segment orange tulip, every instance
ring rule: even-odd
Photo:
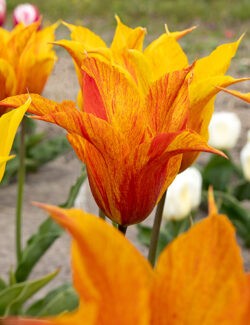
[[[157,325],[212,325],[217,324],[230,325],[234,324],[241,325],[250,324],[250,276],[244,272],[241,254],[236,242],[234,229],[226,217],[217,213],[213,200],[210,199],[210,215],[196,224],[186,233],[180,236],[169,245],[161,254],[154,270],[150,265],[131,243],[115,229],[100,219],[76,209],[66,210],[52,206],[40,204],[58,223],[68,230],[73,238],[72,249],[72,264],[74,285],[79,295],[80,303],[78,310],[45,320],[4,319],[0,325],[85,325],[113,324],[126,325],[130,324]]]
[[[146,86],[148,81],[150,82],[158,80],[168,73],[188,67],[188,58],[177,41],[195,28],[190,28],[186,30],[178,32],[169,32],[166,27],[166,33],[163,34],[143,49],[143,43],[146,30],[140,27],[133,29],[123,24],[117,16],[117,26],[111,46],[108,48],[104,41],[98,36],[85,27],[70,25],[72,24],[65,24],[71,32],[72,41],[66,40],[54,42],[67,50],[74,60],[81,90],[82,89],[84,80],[81,70],[82,62],[87,52],[89,56],[102,56],[128,70],[132,77],[135,77],[134,72],[134,65],[138,65],[147,71],[146,80],[143,80],[142,87]],[[231,60],[234,56],[241,40],[241,38],[237,41],[232,43],[224,44],[218,47],[208,56],[197,60],[192,73],[193,77],[190,81],[190,111],[187,126],[201,135],[208,141],[208,127],[214,108],[215,95],[220,91],[219,87],[227,87],[235,83],[246,80],[246,78],[236,79],[229,76],[225,75],[230,65]],[[181,169],[182,171],[192,164],[199,154],[198,153],[184,153]],[[85,110],[81,92],[78,97],[79,106]]]
[[[134,70],[138,83],[136,83],[127,70],[117,65],[98,58],[86,57],[83,61],[84,77],[83,86],[84,112],[72,107],[72,102],[65,102],[60,105],[32,95],[32,104],[29,111],[39,116],[37,118],[60,125],[69,132],[68,138],[79,157],[86,164],[91,188],[96,201],[99,206],[109,218],[121,225],[128,225],[140,222],[148,216],[167,188],[179,172],[183,152],[202,151],[218,152],[208,146],[203,138],[186,127],[189,111],[189,98],[188,94],[189,76],[192,67],[167,74],[160,79],[150,83],[143,87],[147,70],[140,67],[134,66]],[[6,99],[2,104],[9,105],[24,100],[23,96]]]
[[[54,40],[54,34],[57,24],[55,24],[41,30],[38,29],[42,21],[38,21],[28,26],[24,26],[23,24],[18,24],[11,32],[0,27],[0,41],[1,45],[0,54],[0,100],[13,95],[27,93],[27,91],[35,93],[41,93],[56,61],[56,55],[52,48],[51,42]]]

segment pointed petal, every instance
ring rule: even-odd
[[[178,43],[174,37],[165,33],[151,43],[149,45],[144,51],[144,53],[147,58],[151,63],[151,68],[153,72],[154,76],[154,80],[157,80],[167,73],[170,72],[183,69],[188,66],[188,61],[186,56],[181,47]]]
[[[170,32],[167,25],[165,25],[166,31],[167,34],[172,36],[173,37],[177,40],[179,40],[179,39],[193,31],[193,30],[197,28],[197,26],[193,26],[187,29],[180,31]]]
[[[87,28],[82,26],[78,26],[71,24],[70,24],[63,22],[63,23],[71,32],[71,36],[72,40],[79,42],[83,45],[86,50],[102,47],[107,47],[104,41],[96,34]]]
[[[36,115],[39,116],[47,115],[47,114],[59,112],[68,112],[72,110],[77,110],[75,107],[75,103],[72,101],[63,101],[62,103],[58,103],[54,101],[48,99],[37,94],[24,94],[22,95],[18,95],[6,98],[4,100],[0,101],[0,109],[1,107],[8,108],[15,108],[21,105],[30,97],[32,100],[28,110],[28,112]]]
[[[224,89],[219,87],[220,89],[221,90],[234,96],[248,103],[250,103],[250,91],[249,93],[245,93],[245,94],[241,92],[234,90],[228,89]]]
[[[149,318],[148,301],[148,296],[153,274],[152,270],[149,264],[145,259],[126,238],[110,225],[106,224],[103,220],[94,216],[75,209],[64,210],[53,206],[45,205],[41,205],[55,220],[71,233],[74,239],[72,248],[73,260],[73,272],[74,284],[80,296],[81,302],[91,303],[97,306],[99,314],[97,324],[145,324]],[[93,246],[93,233],[95,236],[95,242]]]
[[[230,65],[231,60],[235,55],[243,36],[235,42],[231,43],[223,44],[217,47],[211,54],[206,57],[197,60],[194,70],[194,81],[197,79],[206,78],[214,76],[224,75],[227,71]]]
[[[142,50],[143,43],[146,32],[146,29],[141,27],[136,27],[138,28],[133,29],[123,24],[118,16],[116,16],[117,26],[113,40],[111,46],[111,50],[115,52],[118,51],[125,49],[135,49]]]
[[[15,110],[13,110],[7,113],[2,115],[0,119],[0,128],[1,132],[0,143],[0,156],[2,157],[6,157],[9,155],[14,139],[16,133],[19,125],[22,119],[30,104],[31,100],[32,99],[28,99],[24,105]],[[2,161],[0,165],[0,179],[1,181],[5,170],[6,162]]]
[[[182,235],[165,249],[160,257],[156,268],[157,276],[152,297],[152,307],[154,311],[153,316],[152,324],[160,324],[177,325],[181,324],[192,325],[204,324],[208,325],[221,324],[229,325],[232,324],[244,324],[242,318],[246,309],[246,299],[247,295],[246,280],[243,270],[242,260],[239,249],[236,242],[235,232],[231,224],[225,216],[221,215],[214,215],[194,225],[186,234]]]

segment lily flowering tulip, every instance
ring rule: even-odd
[[[97,204],[108,217],[117,223],[125,226],[140,222],[148,216],[167,188],[179,172],[183,153],[197,151],[219,152],[207,145],[206,141],[198,134],[186,128],[186,123],[189,112],[189,102],[188,91],[190,67],[186,69],[169,73],[158,80],[148,84],[146,89],[136,83],[127,70],[115,64],[110,63],[98,58],[86,57],[83,61],[83,67],[85,74],[83,87],[84,101],[84,111],[77,110],[71,102],[56,103],[35,95],[31,95],[32,101],[29,112],[36,114],[36,118],[59,125],[68,131],[68,139],[81,160],[86,164],[90,186]],[[14,105],[24,100],[25,96],[16,96],[2,101],[1,105]],[[134,71],[141,80],[145,80],[143,70],[137,71],[135,66]]]
[[[1,45],[0,54],[0,99],[10,96],[20,94],[27,93],[27,91],[40,94],[42,92],[46,82],[54,66],[56,59],[56,55],[52,48],[51,42],[54,40],[54,34],[57,24],[52,25],[48,27],[38,31],[41,21],[39,21],[25,27],[23,24],[18,24],[11,32],[0,27],[0,41]]]
[[[25,104],[18,108],[2,115],[0,118],[0,130],[1,134],[0,141],[0,182],[2,179],[4,174],[6,163],[9,160],[14,157],[9,155],[14,139],[16,133],[19,125],[22,119],[30,104],[31,99],[28,99]]]
[[[123,325],[134,324],[143,325],[201,325],[205,324],[244,325],[249,324],[250,318],[250,276],[244,272],[242,258],[236,242],[235,230],[225,215],[219,215],[211,198],[210,201],[210,213],[208,217],[197,223],[186,233],[182,234],[169,245],[162,252],[154,269],[129,241],[114,228],[100,219],[76,209],[66,210],[52,206],[40,204],[54,219],[70,233],[73,238],[72,249],[72,255],[73,283],[79,295],[80,303],[79,307],[75,312],[63,314],[52,318],[36,320],[27,320],[19,318],[2,319],[1,325],[82,325],[116,324]],[[93,245],[93,234],[95,234],[95,242]]]
[[[152,42],[144,49],[143,43],[146,32],[145,28],[138,27],[133,29],[123,24],[117,16],[117,27],[110,47],[97,35],[85,27],[77,26],[70,24],[65,24],[71,32],[72,41],[66,40],[60,40],[55,43],[65,48],[73,58],[75,64],[80,86],[82,91],[79,96],[79,106],[85,110],[82,95],[84,98],[84,73],[82,77],[82,62],[86,52],[91,56],[102,56],[128,70],[132,77],[138,82],[138,77],[134,72],[134,66],[139,65],[141,69],[145,69],[148,72],[140,87],[144,88],[147,87],[148,82],[159,80],[167,73],[186,68],[189,66],[188,59],[178,42],[180,38],[191,32],[195,28],[190,28],[186,30],[177,32],[170,32],[166,28],[166,32]],[[227,71],[240,43],[241,37],[238,41],[218,46],[210,55],[197,60],[192,71],[192,79],[190,79],[189,95],[190,97],[190,112],[188,117],[187,126],[208,140],[208,126],[214,110],[214,103],[216,95],[221,89],[219,87],[227,87],[235,83],[246,80],[246,78],[236,79],[226,75]],[[184,153],[181,170],[185,169],[193,163],[198,156],[198,152]]]

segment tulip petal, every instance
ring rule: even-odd
[[[84,211],[73,209],[65,210],[52,206],[40,204],[38,205],[45,209],[56,221],[70,232],[74,239],[72,247],[73,261],[73,274],[74,284],[79,294],[82,303],[98,304],[98,320],[95,324],[146,324],[149,318],[148,301],[149,290],[152,280],[153,272],[149,264],[145,259],[126,238],[115,229],[95,216],[82,212]]]
[[[123,24],[118,16],[116,16],[117,26],[113,40],[111,46],[111,50],[115,52],[120,50],[127,49],[135,49],[142,50],[143,43],[146,32],[146,29],[141,27],[136,27],[138,28],[133,29]]]
[[[245,93],[245,94],[235,90],[228,89],[224,89],[219,87],[220,89],[221,90],[234,96],[240,99],[246,101],[244,102],[250,103],[250,91],[249,93]]]
[[[223,324],[247,324],[243,322],[243,316],[246,309],[247,299],[246,280],[243,270],[242,260],[239,249],[236,242],[235,232],[232,226],[224,215],[213,215],[195,225],[186,234],[182,235],[165,249],[159,259],[156,269],[157,275],[154,290],[152,297],[152,307],[154,311],[152,324],[160,324],[177,325],[182,324],[191,325],[202,324],[206,325]]]
[[[19,125],[22,119],[30,104],[31,99],[28,99],[25,104],[18,108],[2,115],[0,119],[0,128],[1,132],[0,143],[0,156],[3,159],[0,164],[0,179],[1,181],[5,170],[5,169],[7,158],[10,152],[14,139],[16,133]]]
[[[170,72],[183,69],[188,66],[188,61],[186,56],[181,47],[178,43],[174,37],[165,33],[155,40],[144,50],[144,54],[148,59],[151,63],[151,68],[153,72],[154,76],[154,80],[157,80],[167,73]]]
[[[197,26],[193,26],[187,29],[180,31],[170,32],[167,25],[165,25],[166,31],[167,34],[172,36],[173,37],[177,40],[178,40],[184,36],[188,34],[197,28]]]
[[[14,70],[12,66],[5,60],[0,58],[0,99],[3,99],[10,95],[15,94],[16,88],[16,79]]]

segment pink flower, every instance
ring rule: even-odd
[[[13,24],[14,26],[18,24],[18,23],[22,23],[27,26],[34,22],[39,20],[40,16],[40,13],[37,7],[34,5],[27,3],[25,4],[21,4],[17,6],[14,10],[13,15]]]
[[[4,0],[0,0],[0,25],[1,27],[4,23],[6,18],[6,1]]]

